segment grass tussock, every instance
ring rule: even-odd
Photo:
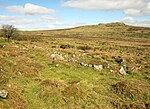
[[[112,86],[114,90],[114,94],[115,92],[122,100],[122,102],[114,102],[113,105],[119,109],[120,108],[127,108],[131,109],[129,108],[142,109],[147,109],[149,107],[150,103],[150,95],[149,91],[150,89],[150,85],[146,83],[141,81],[131,80],[124,80],[126,81],[122,81],[117,83],[113,85]]]

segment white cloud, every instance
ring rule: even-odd
[[[19,17],[14,16],[10,16],[0,15],[0,19],[1,21],[14,20]]]
[[[23,6],[10,6],[6,7],[7,10],[13,12],[20,14],[32,15],[43,14],[51,14],[55,12],[55,10],[44,7],[37,5],[29,3],[28,3]]]
[[[18,16],[20,17],[14,16],[8,16],[0,15],[0,23],[3,24],[10,24],[14,25],[23,24],[23,25],[34,24],[42,22],[42,20],[33,20],[35,19],[30,17],[24,16]]]
[[[48,23],[41,23],[43,22],[35,24],[29,24],[27,25],[19,24],[14,27],[20,28],[18,29],[23,30],[46,30],[61,29],[69,28],[85,25],[85,23],[74,22],[72,23],[67,23],[57,22],[52,24]]]
[[[15,26],[17,28],[21,30],[39,30],[60,29],[69,28],[85,25],[85,23],[75,22],[71,23],[73,22],[69,23],[64,23],[61,18],[54,17],[52,16],[45,15],[37,16],[40,18],[36,18],[36,16],[18,16],[20,17],[14,16],[6,16],[0,15],[0,25],[5,24],[11,24]]]
[[[91,10],[120,10],[120,9],[125,11],[126,14],[134,16],[135,15],[150,15],[150,0],[68,0],[70,1],[62,2],[62,6],[64,6],[74,8],[80,9]]]
[[[25,19],[19,19],[21,20],[17,19],[19,20],[11,20],[4,23],[9,24],[13,24],[14,25],[21,24],[25,25],[32,24],[36,24],[41,22],[43,22],[39,20],[35,20]]]
[[[126,14],[132,16],[136,16],[141,15],[142,11],[137,9],[128,9],[124,11],[125,13]]]
[[[105,10],[118,9],[122,9],[135,8],[139,8],[143,6],[141,5],[146,5],[146,1],[149,1],[147,0],[69,0],[71,1],[63,2],[62,5],[65,6],[76,8],[85,9],[100,9]]]
[[[86,24],[84,23],[77,22],[67,23],[57,22],[53,25],[55,26],[59,26],[57,27],[61,26],[59,27],[64,26],[64,27],[67,26],[67,27],[70,26],[74,26],[72,27],[77,26],[81,25],[79,26]]]
[[[135,22],[135,20],[131,17],[126,17],[121,21],[128,24],[134,24]]]
[[[130,25],[141,26],[146,27],[150,27],[150,20],[144,19],[135,19],[131,17],[126,17],[122,20],[121,21],[123,22]]]
[[[43,16],[42,15],[42,20],[46,21],[47,22],[59,21],[63,19],[62,18],[54,17],[47,15]]]

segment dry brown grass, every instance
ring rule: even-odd
[[[122,81],[117,83],[113,85],[112,85],[116,94],[120,97],[121,97],[123,101],[122,100],[122,105],[121,102],[116,103],[118,102],[117,101],[112,104],[118,108],[118,109],[121,108],[142,109],[147,109],[149,107],[150,103],[150,95],[149,91],[150,89],[150,85],[147,83],[143,81],[131,80],[124,80],[126,81]]]

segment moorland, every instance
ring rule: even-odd
[[[116,23],[103,24],[84,26],[69,29],[51,30],[29,31],[18,31],[19,34],[11,38],[10,42],[5,41],[6,38],[0,37],[0,90],[4,89],[8,91],[8,96],[5,98],[0,97],[0,109],[149,109],[150,107],[150,28],[143,27],[131,26],[118,22]],[[119,70],[123,66],[123,73]]]

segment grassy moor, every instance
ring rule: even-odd
[[[96,25],[82,26],[74,28],[55,30],[24,31],[18,31],[18,34],[13,37],[11,37],[9,42],[7,42],[7,38],[0,37],[0,105],[0,109],[150,109],[150,28],[146,27],[140,27],[128,25],[118,22],[114,22],[116,23],[100,24]],[[0,36],[2,36],[2,32],[0,30]],[[5,98],[3,94],[8,94]]]

